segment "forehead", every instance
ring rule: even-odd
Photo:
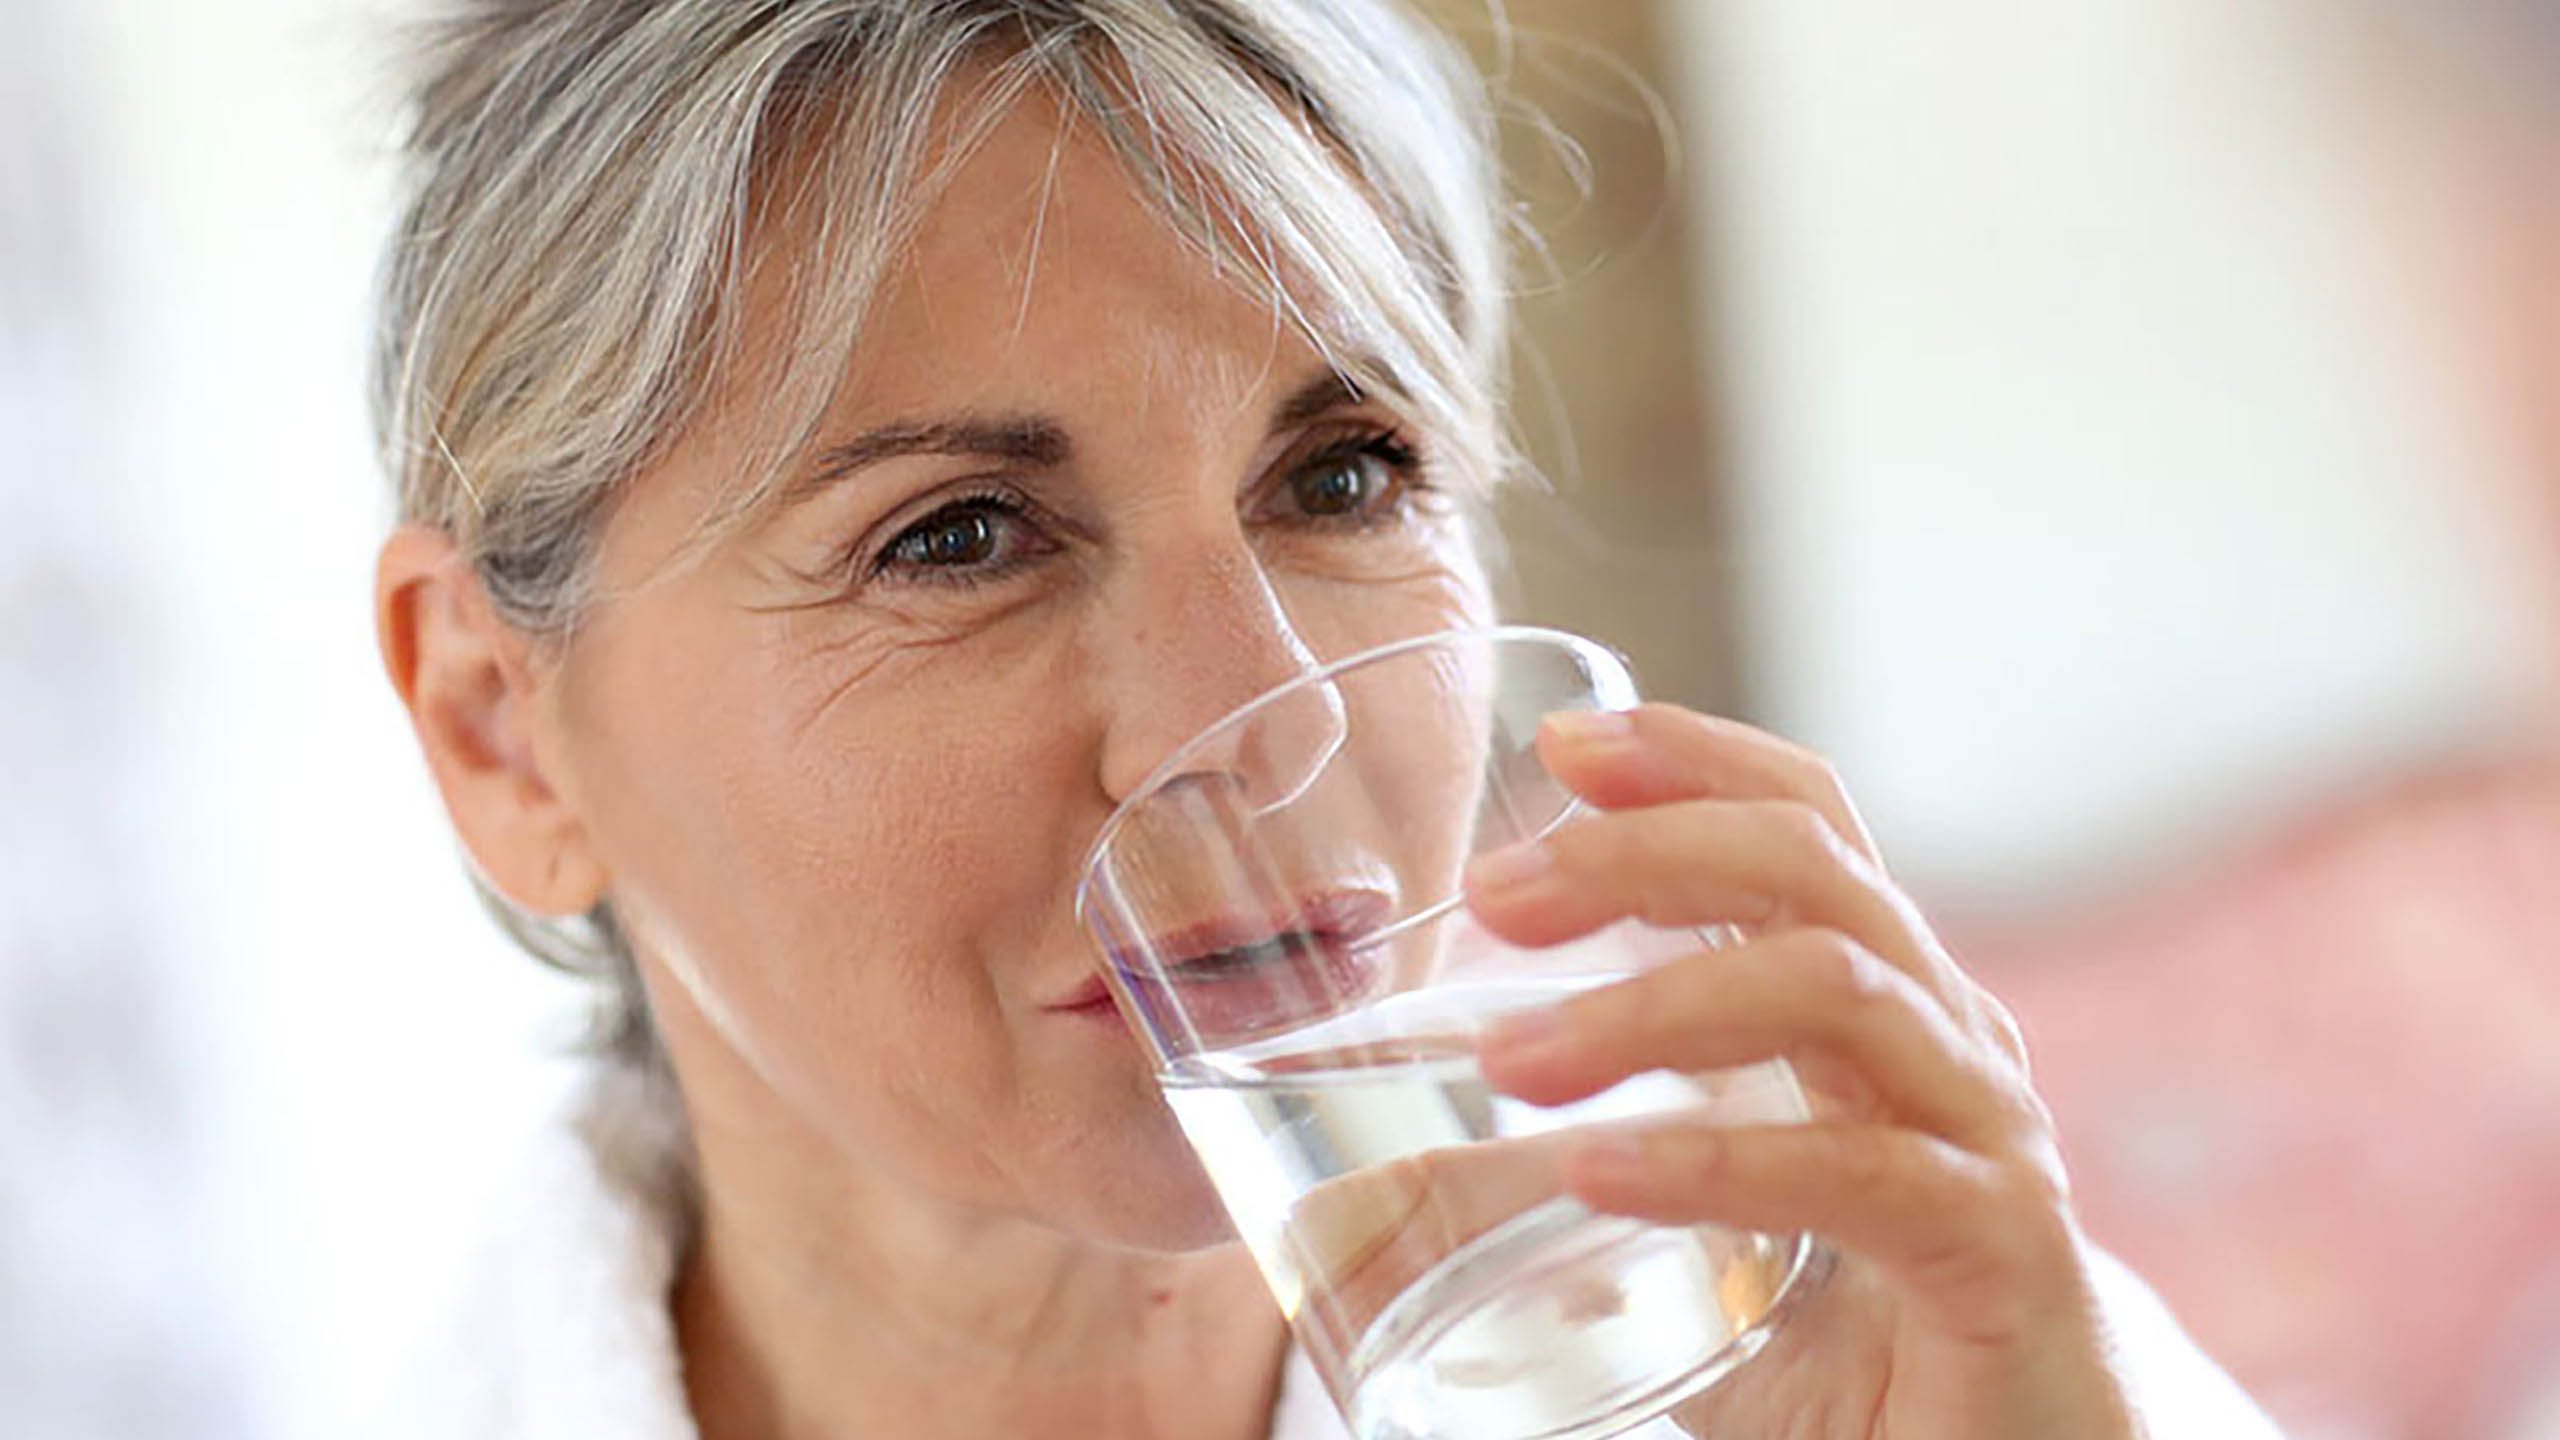
[[[1290,384],[1323,362],[1312,342],[1246,278],[1216,264],[1149,205],[1104,141],[1037,88],[1020,97],[958,163],[873,299],[831,414],[879,418],[918,412],[1042,409],[1072,416],[1104,412],[1124,417],[1172,404],[1196,419],[1254,408],[1274,385]]]

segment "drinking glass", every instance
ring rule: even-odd
[[[1151,1055],[1166,1101],[1357,1440],[1584,1440],[1626,1429],[1705,1389],[1764,1345],[1812,1249],[1805,1236],[1651,1224],[1592,1212],[1564,1192],[1560,1158],[1595,1127],[1691,1118],[1736,1125],[1805,1120],[1804,1094],[1782,1060],[1705,1074],[1645,1073],[1581,1102],[1540,1108],[1491,1091],[1474,1055],[1491,1022],[1692,954],[1720,937],[1623,921],[1565,945],[1525,949],[1490,934],[1463,905],[1459,878],[1470,857],[1574,823],[1586,806],[1545,769],[1533,741],[1551,711],[1630,708],[1638,697],[1623,661],[1598,643],[1551,629],[1500,627],[1422,635],[1324,665],[1254,699],[1178,749],[1106,822],[1078,888],[1076,912],[1101,949],[1106,984]]]

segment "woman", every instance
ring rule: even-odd
[[[1470,511],[1500,472],[1498,231],[1477,95],[1386,0],[484,0],[430,46],[413,147],[417,187],[394,253],[380,377],[403,522],[382,553],[376,602],[386,662],[461,836],[504,917],[546,954],[585,953],[614,987],[616,1051],[517,1263],[501,1272],[483,1348],[526,1358],[452,1424],[481,1434],[1256,1436],[1322,1424],[1251,1266],[1214,1218],[1128,1033],[1092,1004],[1068,900],[1080,858],[1111,807],[1189,732],[1317,658],[1489,613]],[[2253,1411],[2081,1242],[2013,1027],[1929,936],[1819,760],[1737,726],[1655,706],[1553,741],[1569,778],[1611,813],[1471,878],[1472,903],[1515,939],[1551,941],[1621,914],[1748,925],[1754,938],[1520,1024],[1487,1047],[1496,1083],[1549,1100],[1644,1067],[1821,1055],[1858,1103],[1806,1130],[1663,1135],[1578,1157],[1578,1192],[1628,1214],[1821,1231],[1846,1255],[1761,1361],[1679,1417],[1698,1435],[2033,1437],[2255,1433]]]

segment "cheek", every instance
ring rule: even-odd
[[[1039,964],[1040,934],[1064,891],[1056,797],[1067,796],[1074,738],[1050,707],[1021,702],[1003,673],[954,677],[955,653],[912,664],[890,655],[849,680],[850,657],[697,633],[671,618],[600,671],[586,809],[638,945],[663,964],[752,1069],[828,1130],[893,1096],[927,1096],[927,1115],[981,1101],[1009,1075],[1004,1002]],[[613,695],[648,701],[610,707]]]
[[[1406,909],[1451,895],[1470,848],[1473,812],[1484,759],[1485,694],[1491,676],[1407,658],[1357,672],[1342,690],[1353,738],[1345,754],[1359,798],[1342,804],[1335,823],[1356,831],[1360,848],[1387,861],[1395,873]],[[1460,535],[1396,582],[1306,585],[1287,597],[1290,616],[1317,657],[1331,660],[1412,637],[1491,623],[1494,617],[1487,586],[1472,550]],[[1446,658],[1459,666],[1483,658],[1460,650]]]
[[[1384,826],[1382,837],[1405,885],[1408,907],[1437,902],[1457,892],[1461,869],[1471,853],[1487,758],[1494,672],[1487,652],[1462,647],[1438,656],[1435,664],[1404,661],[1376,671],[1355,722],[1363,726],[1360,767]]]
[[[1494,617],[1489,585],[1464,527],[1453,524],[1380,574],[1349,579],[1281,574],[1278,582],[1285,611],[1307,646],[1319,659],[1331,660],[1418,635],[1491,623]]]

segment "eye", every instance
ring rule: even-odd
[[[868,568],[874,575],[942,583],[971,583],[996,577],[1056,547],[1045,540],[1028,518],[1021,502],[1004,494],[986,494],[953,500],[899,532],[882,547]]]
[[[1336,441],[1303,461],[1284,478],[1287,517],[1318,525],[1353,526],[1388,523],[1394,519],[1408,491],[1420,487],[1418,459],[1411,448],[1393,434],[1380,432]]]
[[[1382,462],[1364,453],[1329,459],[1301,470],[1291,477],[1291,487],[1300,510],[1310,515],[1331,517],[1355,513],[1366,508],[1393,478],[1384,474]]]
[[[983,509],[945,511],[902,534],[889,548],[892,562],[933,567],[956,567],[982,562],[995,552],[998,537],[995,523]]]

